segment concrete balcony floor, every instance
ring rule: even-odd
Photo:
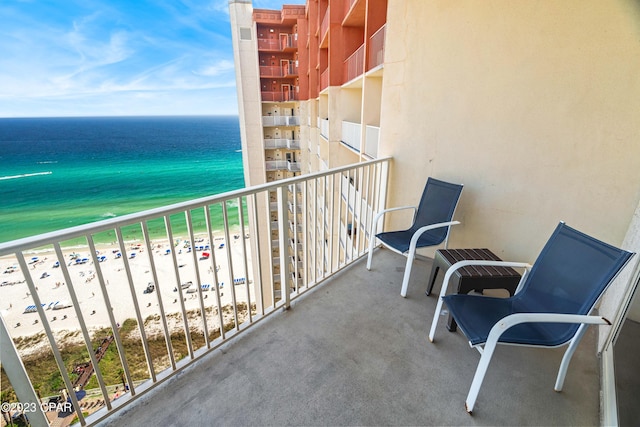
[[[276,314],[226,346],[214,351],[181,373],[150,391],[103,423],[107,425],[388,425],[599,425],[599,362],[595,354],[595,327],[590,329],[577,351],[570,366],[563,392],[557,393],[552,389],[564,349],[536,349],[501,345],[495,354],[477,401],[473,417],[464,412],[464,401],[479,359],[479,353],[470,347],[461,332],[451,333],[445,327],[446,317],[441,317],[434,345],[428,341],[427,336],[437,297],[424,295],[432,261],[422,259],[415,262],[407,299],[399,296],[405,258],[386,250],[376,250],[372,271],[366,271],[364,258],[293,303],[290,310]]]

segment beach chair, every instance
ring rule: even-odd
[[[443,302],[472,346],[480,351],[481,357],[465,403],[466,410],[471,414],[483,380],[497,344],[505,344],[549,348],[569,344],[561,362],[554,389],[561,392],[571,358],[589,324],[610,325],[608,320],[590,313],[607,287],[626,264],[633,254],[609,245],[574,229],[561,222],[550,237],[534,264],[491,261],[462,261],[453,265],[447,270],[429,335],[430,342],[434,340],[435,329]],[[467,294],[454,294],[445,296],[448,280],[456,269],[473,264],[478,265],[497,265],[527,268],[514,296],[509,298],[497,298]]]
[[[416,254],[416,249],[419,248],[439,245],[444,242],[446,249],[451,225],[460,224],[452,220],[464,185],[450,183],[432,178],[428,179],[418,206],[408,206],[385,209],[376,215],[372,224],[368,256],[366,268],[370,271],[374,247],[377,240],[390,249],[407,257],[406,265],[401,290],[401,296],[406,297],[412,264]],[[414,208],[413,223],[410,228],[405,230],[385,232],[376,234],[378,221],[388,212]]]

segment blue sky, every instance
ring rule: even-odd
[[[119,115],[172,115],[237,114],[237,102],[233,57],[227,0],[0,0],[0,117],[108,116]],[[304,4],[304,0],[253,0],[254,8],[281,9],[282,4]]]

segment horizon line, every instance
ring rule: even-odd
[[[88,115],[84,116],[80,115],[58,116],[16,116],[0,117],[0,120],[19,119],[60,119],[67,118],[71,119],[96,118],[153,118],[157,117],[159,118],[166,117],[164,118],[173,117],[237,117],[240,115],[236,113],[237,114],[151,114],[129,115]]]

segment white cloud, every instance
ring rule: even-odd
[[[234,62],[229,60],[221,60],[215,63],[209,64],[204,66],[199,69],[193,71],[193,73],[199,76],[215,77],[226,72],[233,71],[234,69]]]

